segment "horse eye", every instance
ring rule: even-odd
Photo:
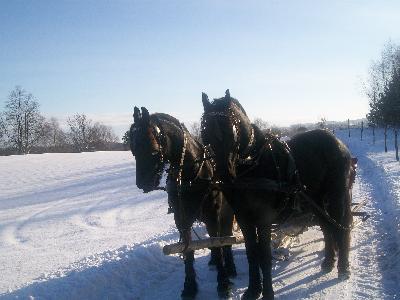
[[[158,151],[154,151],[151,153],[153,157],[154,156],[155,156],[159,154]]]

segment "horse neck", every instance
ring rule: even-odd
[[[255,133],[255,140],[256,138],[255,148],[254,152],[261,157],[258,168],[257,168],[256,172],[261,172],[263,176],[270,179],[281,180],[287,180],[288,156],[282,144],[277,137],[269,133],[263,132],[256,128]]]
[[[238,110],[235,114],[235,117],[238,119],[239,123],[239,129],[240,133],[239,140],[240,145],[239,146],[239,153],[241,157],[247,156],[254,146],[255,138],[254,134],[255,134],[253,127],[248,117],[242,111]]]
[[[167,146],[164,150],[164,157],[168,160],[170,164],[173,169],[183,168],[184,175],[188,175],[187,173],[193,172],[194,166],[197,160],[203,156],[203,150],[201,144],[194,139],[184,128],[174,124],[166,123],[162,125],[167,142]],[[180,165],[183,161],[183,166]],[[185,152],[183,155],[183,149]]]

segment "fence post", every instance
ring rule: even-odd
[[[363,136],[364,124],[362,120],[361,125],[361,142],[363,140]]]
[[[396,160],[399,161],[398,146],[398,132],[397,127],[394,131],[395,137],[395,144],[396,156]]]
[[[384,136],[384,140],[385,152],[387,152],[387,125],[385,125]]]
[[[375,126],[372,127],[373,139],[373,143],[375,146]]]
[[[348,136],[350,139],[350,123],[348,118]]]

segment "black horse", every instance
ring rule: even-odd
[[[271,274],[271,224],[283,222],[292,214],[313,212],[323,232],[325,244],[325,258],[322,264],[322,269],[328,272],[333,269],[335,260],[335,251],[338,251],[338,276],[346,278],[350,275],[349,266],[350,228],[352,223],[351,206],[351,156],[346,146],[329,132],[322,130],[316,130],[297,135],[286,144],[281,142],[275,136],[263,133],[249,121],[245,111],[237,100],[231,97],[227,89],[225,97],[210,102],[206,94],[203,94],[204,115],[202,121],[202,136],[204,143],[210,145],[216,155],[216,174],[233,209],[244,236],[249,267],[249,286],[242,299],[257,299],[263,292],[263,299],[274,299]],[[260,268],[263,276],[261,283]]]
[[[211,162],[204,159],[207,152],[201,143],[192,137],[183,124],[168,114],[157,113],[150,115],[146,108],[142,107],[141,111],[135,106],[134,113],[134,121],[130,129],[130,146],[132,153],[136,158],[136,185],[146,193],[158,188],[163,171],[169,165],[166,188],[168,195],[168,202],[174,214],[175,223],[180,233],[181,239],[187,246],[191,239],[191,228],[196,218],[204,222],[210,237],[232,235],[233,211],[225,200],[223,194],[211,185],[213,174],[213,167]],[[237,275],[232,253],[231,246],[225,246],[221,248],[212,248],[210,264],[215,264],[218,272],[217,280],[219,284],[217,288],[219,295],[224,297],[229,295],[231,283],[228,277]],[[181,298],[190,299],[194,298],[197,292],[196,274],[193,266],[194,262],[194,251],[184,250],[185,277],[184,288],[181,294]]]

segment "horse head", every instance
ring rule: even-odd
[[[165,143],[164,139],[158,126],[149,114],[148,110],[144,107],[141,108],[141,112],[136,106],[134,109],[134,122],[130,128],[130,148],[132,153],[136,159],[136,185],[146,193],[156,189],[160,183],[161,178],[165,163],[163,150]]]
[[[215,154],[216,162],[216,175],[220,181],[233,181],[236,177],[236,167],[238,159],[247,157],[254,144],[254,129],[245,111],[238,101],[230,96],[229,90],[227,90],[224,97],[220,98],[210,102],[207,95],[203,93],[202,98],[204,113],[202,119],[201,133],[204,143],[209,145]]]
[[[159,185],[164,170],[167,163],[169,166],[166,190],[168,194],[168,202],[174,213],[174,217],[176,225],[181,234],[184,241],[187,241],[190,236],[190,229],[201,208],[203,196],[197,197],[187,196],[189,182],[199,177],[205,177],[213,175],[211,169],[202,164],[199,167],[194,160],[201,158],[204,150],[202,146],[199,142],[194,140],[183,124],[173,117],[169,115],[161,113],[149,114],[146,108],[142,107],[141,111],[135,106],[134,115],[134,122],[131,126],[130,131],[130,146],[132,153],[136,158],[136,185],[146,193],[156,189]],[[181,185],[185,185],[183,191]]]

